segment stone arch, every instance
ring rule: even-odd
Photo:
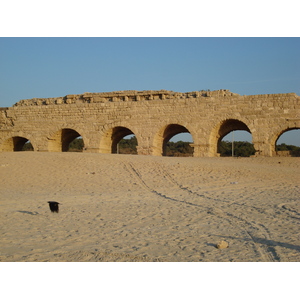
[[[209,153],[210,151],[211,156],[218,156],[220,145],[223,138],[224,137],[229,133],[236,130],[242,130],[246,131],[251,134],[252,134],[249,128],[243,121],[236,119],[225,119],[218,124],[212,132],[210,136],[210,148]]]
[[[115,127],[108,129],[104,134],[101,139],[100,144],[100,153],[117,153],[118,151],[117,146],[118,144],[125,136],[133,134],[135,135],[135,133],[127,127],[121,126],[115,126]]]
[[[289,127],[282,129],[273,135],[272,139],[271,140],[271,144],[270,142],[272,149],[272,156],[275,155],[276,155],[276,144],[278,140],[281,136],[283,134],[286,132],[297,129],[300,130],[300,123],[299,126],[295,125],[297,126]]]
[[[30,141],[29,139],[21,136],[14,136],[5,140],[1,145],[0,151],[6,151],[10,152],[15,151],[22,151],[25,144]]]
[[[192,134],[185,126],[175,123],[171,123],[173,124],[169,124],[162,127],[155,136],[153,142],[153,155],[160,156],[165,156],[166,154],[166,146],[168,141],[174,136],[180,133],[188,133]]]
[[[54,133],[49,140],[48,145],[48,151],[51,152],[67,152],[69,147],[69,144],[76,138],[82,135],[75,130],[70,128],[63,128]]]

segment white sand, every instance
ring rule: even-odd
[[[59,153],[7,152],[0,154],[0,206],[1,210],[0,227],[0,261],[150,261],[189,262],[204,261],[209,262],[300,261],[299,223],[300,225],[300,158],[182,158],[80,153]],[[61,202],[59,214],[50,212],[48,204],[49,200]],[[229,243],[229,248],[217,249],[216,244],[223,240]]]

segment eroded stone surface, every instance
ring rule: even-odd
[[[245,130],[251,133],[256,151],[256,155],[269,156],[276,155],[275,148],[276,141],[281,134],[289,129],[300,128],[300,97],[294,93],[244,96],[226,90],[208,91],[199,91],[183,93],[162,90],[158,91],[122,91],[102,93],[87,93],[54,98],[36,98],[17,102],[13,107],[5,108],[0,108],[0,151],[17,151],[29,139],[36,151],[64,151],[71,140],[79,136],[83,137],[86,152],[109,153],[116,153],[117,145],[120,139],[129,134],[135,134],[138,142],[138,154],[149,155],[162,155],[166,141],[178,133],[189,132],[193,137],[194,157],[207,156],[205,157],[218,156],[218,142],[227,134],[233,130]]]

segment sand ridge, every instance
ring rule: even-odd
[[[300,158],[279,157],[267,158],[181,158],[85,153],[2,152],[0,156],[0,205],[1,209],[0,230],[0,261],[123,261],[194,262],[235,261],[239,262],[258,261],[300,261],[299,225],[300,217],[299,193],[300,189],[299,174]],[[61,203],[59,213],[50,213],[47,201],[57,201]],[[229,247],[225,249],[217,249],[216,244],[223,240],[229,243]]]

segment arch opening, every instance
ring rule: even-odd
[[[135,135],[134,134],[130,134],[130,135],[125,136],[118,142],[117,147],[117,153],[120,154],[137,154],[137,140]]]
[[[84,142],[82,136],[78,136],[80,137],[77,137],[70,142],[68,146],[68,152],[83,152],[84,146]]]
[[[13,137],[12,137],[3,142],[1,146],[1,151],[34,151],[34,149],[29,139],[19,136],[15,136]]]
[[[165,152],[165,156],[186,157],[193,156],[194,148],[189,145],[193,143],[192,135],[189,133],[180,133],[175,135],[167,142]]]
[[[27,140],[22,148],[21,152],[22,151],[34,151],[34,149],[30,141],[31,140]]]
[[[135,137],[135,134],[129,128],[121,126],[116,126],[116,127],[109,129],[102,137],[100,143],[100,153],[109,153],[116,154],[121,153],[126,154],[124,153],[131,154],[137,154],[137,150],[136,147],[138,144],[138,140],[134,141]],[[125,150],[122,148],[125,148],[126,144],[130,144],[131,150]]]
[[[116,154],[137,154],[137,141],[134,133],[129,129],[127,127],[117,126],[112,129],[111,134],[111,153]]]
[[[29,140],[28,139],[23,137],[17,136],[12,138],[13,140],[13,151],[29,151],[33,150],[33,148]]]
[[[289,156],[300,157],[300,128],[290,128],[281,132],[277,139],[275,143],[275,148],[276,156]]]
[[[224,121],[220,127],[218,134],[219,136],[217,143],[217,153],[221,156],[235,156],[248,157],[255,154],[256,151],[252,142],[252,136],[251,132],[245,123],[238,120],[232,119]]]
[[[49,141],[49,145],[48,148],[49,152],[66,152],[70,151],[70,145],[71,144],[71,146],[75,144],[74,143],[72,144],[73,141],[81,136],[78,132],[72,129],[68,128],[64,128],[55,133]],[[84,145],[83,139],[81,138],[82,139],[81,143]]]
[[[177,124],[169,124],[164,130],[161,139],[161,147],[163,156],[193,156],[194,149],[189,145],[194,142],[192,136],[187,128],[181,125]]]

